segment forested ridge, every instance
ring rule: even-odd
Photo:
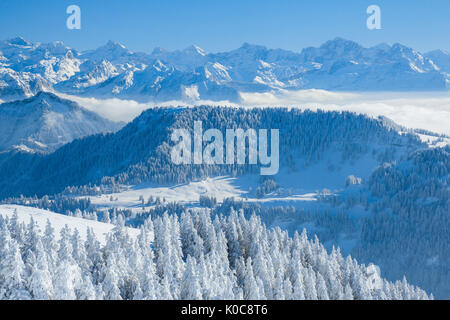
[[[67,187],[100,184],[110,187],[122,184],[137,184],[143,182],[154,182],[160,184],[189,182],[194,179],[223,174],[240,175],[251,172],[259,172],[257,165],[176,165],[172,163],[170,153],[172,144],[170,137],[173,129],[178,128],[189,129],[192,133],[194,121],[203,121],[204,130],[215,128],[223,132],[228,128],[280,129],[280,168],[287,170],[299,170],[318,161],[328,152],[340,152],[344,161],[351,161],[371,151],[381,161],[390,161],[407,152],[423,147],[415,135],[407,134],[402,135],[384,125],[383,121],[348,112],[335,112],[288,110],[284,108],[248,109],[204,106],[193,108],[159,108],[147,110],[117,133],[96,135],[77,140],[60,148],[51,154],[45,155],[16,152],[0,154],[0,197],[35,196],[51,195],[61,192]]]

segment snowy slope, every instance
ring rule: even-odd
[[[92,229],[96,235],[97,239],[102,243],[105,243],[105,235],[113,230],[114,225],[80,218],[72,217],[43,210],[31,207],[12,205],[0,205],[0,216],[7,217],[12,217],[16,211],[20,222],[27,224],[29,223],[32,217],[42,231],[44,230],[48,219],[55,230],[55,235],[58,239],[60,230],[66,225],[73,230],[77,229],[79,232],[82,239],[86,239],[86,232],[88,228]],[[130,235],[135,236],[139,235],[139,230],[131,228],[127,228]]]
[[[435,50],[425,54],[425,56],[433,61],[440,69],[448,74],[450,74],[450,53],[446,51],[442,50]]]
[[[447,89],[448,88],[450,88],[450,53],[446,51],[442,50],[437,50],[426,53],[425,56],[426,57],[432,60],[437,66],[446,76]]]
[[[245,185],[253,183],[254,177],[246,177],[241,179],[229,177],[214,177],[203,180],[184,184],[165,186],[160,186],[149,184],[143,184],[135,186],[129,186],[125,191],[105,195],[90,197],[92,204],[100,208],[114,207],[141,210],[141,201],[139,201],[140,196],[143,196],[146,202],[150,197],[163,199],[167,202],[178,202],[187,205],[198,205],[200,195],[205,195],[215,197],[220,202],[229,197],[234,197],[238,199],[244,196],[249,191],[245,189]],[[111,197],[115,201],[110,201]]]
[[[90,197],[91,203],[102,208],[114,207],[141,210],[142,205],[139,200],[142,195],[146,202],[150,197],[154,199],[159,198],[168,202],[178,202],[190,206],[198,206],[200,196],[215,197],[220,204],[225,198],[233,198],[267,206],[287,205],[301,208],[314,206],[321,191],[325,189],[335,193],[344,190],[347,176],[353,175],[366,180],[378,164],[377,160],[369,154],[355,161],[337,163],[333,163],[332,159],[339,159],[339,155],[331,153],[327,158],[296,172],[283,170],[274,178],[280,189],[261,198],[256,197],[255,191],[260,184],[260,176],[256,174],[249,174],[238,177],[227,176],[211,177],[182,184],[176,184],[165,186],[147,183],[126,187],[126,190],[116,193]],[[110,201],[111,197],[115,200]]]
[[[98,133],[115,131],[120,128],[120,124],[115,123],[105,119],[90,111],[84,109],[74,102],[60,98],[55,95],[50,93],[40,92],[35,96],[25,100],[0,104],[0,151],[8,149],[12,147],[28,151],[42,151],[47,152],[52,151],[61,146],[78,138]]]
[[[50,90],[51,86],[44,77],[39,74],[35,74],[30,72],[19,72],[14,70],[10,68],[4,68],[0,66],[0,97],[5,101],[10,101],[30,97],[40,91],[46,91]]]

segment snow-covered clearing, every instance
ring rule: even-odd
[[[341,161],[338,154],[332,153],[325,159],[294,172],[282,171],[274,178],[280,189],[261,198],[257,198],[255,192],[260,184],[260,176],[256,174],[237,177],[225,176],[209,178],[184,184],[161,186],[148,183],[134,186],[128,186],[125,191],[118,193],[106,194],[99,196],[90,196],[91,202],[99,209],[114,207],[131,209],[135,211],[142,211],[142,197],[146,204],[151,197],[155,200],[158,198],[162,201],[169,202],[178,202],[190,206],[198,206],[200,196],[215,197],[220,204],[227,197],[259,204],[263,206],[273,206],[288,205],[303,208],[314,206],[317,194],[325,189],[332,193],[337,192],[345,187],[346,176],[352,175],[366,179],[377,165],[377,163],[370,154],[366,155],[353,162]]]

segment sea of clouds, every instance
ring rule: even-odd
[[[170,101],[162,103],[139,103],[133,100],[109,99],[102,100],[98,99],[64,95],[61,96],[75,101],[86,108],[114,121],[130,121],[137,116],[144,110],[157,106],[181,106],[208,105],[253,107],[284,107],[316,110],[318,109],[327,110],[350,111],[368,115],[373,117],[384,116],[405,127],[423,129],[442,134],[450,135],[450,92],[429,92],[425,93],[413,92],[384,92],[359,93],[341,92],[334,92],[312,89],[310,90],[269,92],[265,93],[241,93],[241,103],[237,104],[226,101],[215,102],[206,100],[188,101]]]

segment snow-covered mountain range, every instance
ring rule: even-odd
[[[61,146],[78,138],[81,138],[93,134],[111,132],[118,130],[122,124],[113,122],[103,118],[96,114],[81,107],[76,103],[59,97],[51,93],[45,92],[41,92],[28,99],[0,104],[0,152],[12,148],[20,149],[26,151],[50,152]]]
[[[307,89],[311,88],[342,91],[422,91],[447,90],[450,86],[449,66],[450,54],[439,50],[423,54],[411,48],[398,44],[391,45],[383,44],[368,49],[352,41],[339,38],[326,42],[318,48],[305,48],[300,53],[279,49],[269,49],[265,47],[246,43],[236,50],[220,53],[208,53],[196,46],[172,52],[156,47],[151,54],[132,52],[121,44],[111,41],[96,50],[81,52],[66,46],[60,41],[48,44],[32,43],[20,37],[0,42],[0,99],[5,101],[28,97],[40,91],[54,91],[93,97],[117,97],[141,101],[198,100],[220,100],[239,101],[239,92],[262,92],[286,89]]]

